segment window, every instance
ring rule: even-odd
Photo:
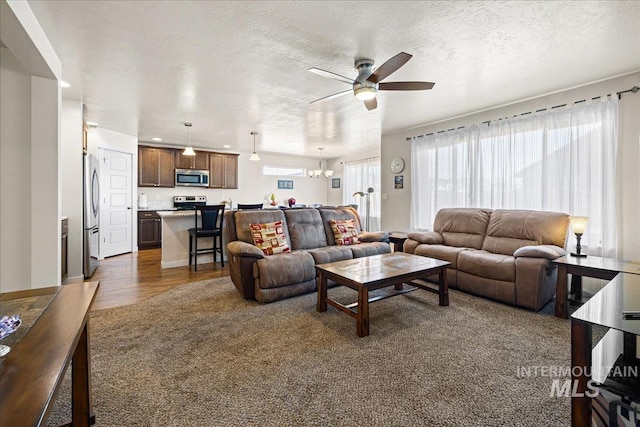
[[[367,213],[367,199],[369,199],[369,231],[375,231],[380,230],[381,208],[380,188],[381,178],[381,166],[380,157],[376,157],[355,161],[345,162],[344,166],[343,189],[343,204],[357,204],[363,227],[366,231]],[[358,192],[363,192],[366,196],[352,196]],[[367,192],[369,188],[373,189],[372,193]]]
[[[616,164],[617,138],[617,99],[561,110],[555,110],[529,116],[508,119],[415,138],[412,142],[412,179],[411,230],[431,229],[436,212],[443,207],[482,207],[496,209],[525,209],[564,212],[570,215],[588,216],[589,220],[583,242],[590,254],[615,257],[617,249],[616,208],[617,181]],[[569,247],[576,237],[569,232]]]
[[[271,166],[263,165],[263,175],[278,176],[297,176],[302,177],[306,176],[306,168],[296,168],[276,166]]]

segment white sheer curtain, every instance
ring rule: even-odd
[[[616,203],[617,185],[616,161],[617,145],[617,99],[555,110],[468,127],[462,129],[414,138],[412,142],[412,177],[411,230],[431,229],[437,210],[446,207],[477,207],[557,211],[590,218],[581,243],[589,254],[613,257],[617,255]],[[570,232],[569,246],[575,245],[575,236]]]
[[[369,231],[380,231],[381,215],[380,189],[381,187],[381,164],[380,157],[376,157],[367,159],[345,162],[344,166],[343,181],[343,204],[357,204],[359,213],[364,225],[366,214],[366,199],[370,198],[370,208]],[[362,197],[352,195],[357,192],[362,192],[370,195]],[[367,193],[368,188],[373,188],[373,193]]]

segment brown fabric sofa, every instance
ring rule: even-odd
[[[567,214],[550,212],[519,210],[498,210],[463,208],[441,209],[436,216],[432,232],[421,232],[409,233],[404,245],[405,252],[448,261],[452,264],[447,271],[449,283],[451,287],[518,306],[535,310],[541,309],[554,295],[558,268],[551,264],[551,260],[566,254],[565,250],[569,218]]]
[[[356,210],[351,207],[338,207],[336,208],[312,208],[272,209],[244,211],[225,211],[225,224],[227,235],[227,250],[232,281],[243,297],[265,303],[316,290],[315,265],[325,263],[391,252],[387,233],[362,233],[360,218]],[[254,244],[249,224],[271,223],[282,220],[286,232],[286,236],[291,252],[267,256]],[[329,223],[331,219],[336,220],[353,219],[356,228],[363,243],[347,246],[335,246],[334,235]]]

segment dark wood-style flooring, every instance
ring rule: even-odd
[[[223,269],[219,263],[199,264],[197,273],[189,266],[165,269],[161,269],[161,249],[146,249],[141,251],[108,258],[100,261],[100,265],[89,280],[101,282],[92,310],[96,310],[132,304],[136,303],[180,285],[192,282],[230,275],[227,263]]]

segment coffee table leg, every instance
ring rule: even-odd
[[[558,265],[557,277],[556,292],[555,315],[557,317],[566,319],[568,316],[568,298],[567,277],[568,273],[566,265]]]
[[[358,295],[357,318],[356,316],[357,324],[357,335],[360,337],[364,337],[369,335],[369,313],[368,292],[368,288],[364,287],[360,287],[358,291]]]
[[[318,289],[317,306],[317,312],[327,312],[327,277],[321,270],[317,279],[318,283],[317,284]]]
[[[440,269],[439,278],[439,306],[449,306],[448,286],[447,269],[448,268],[444,267]]]
[[[91,394],[90,371],[89,339],[88,332],[88,320],[83,329],[72,358],[72,425],[77,426],[88,426],[91,424],[90,417]]]
[[[394,286],[396,291],[397,290],[402,290],[403,288],[403,283],[398,283],[400,284],[395,284]]]

